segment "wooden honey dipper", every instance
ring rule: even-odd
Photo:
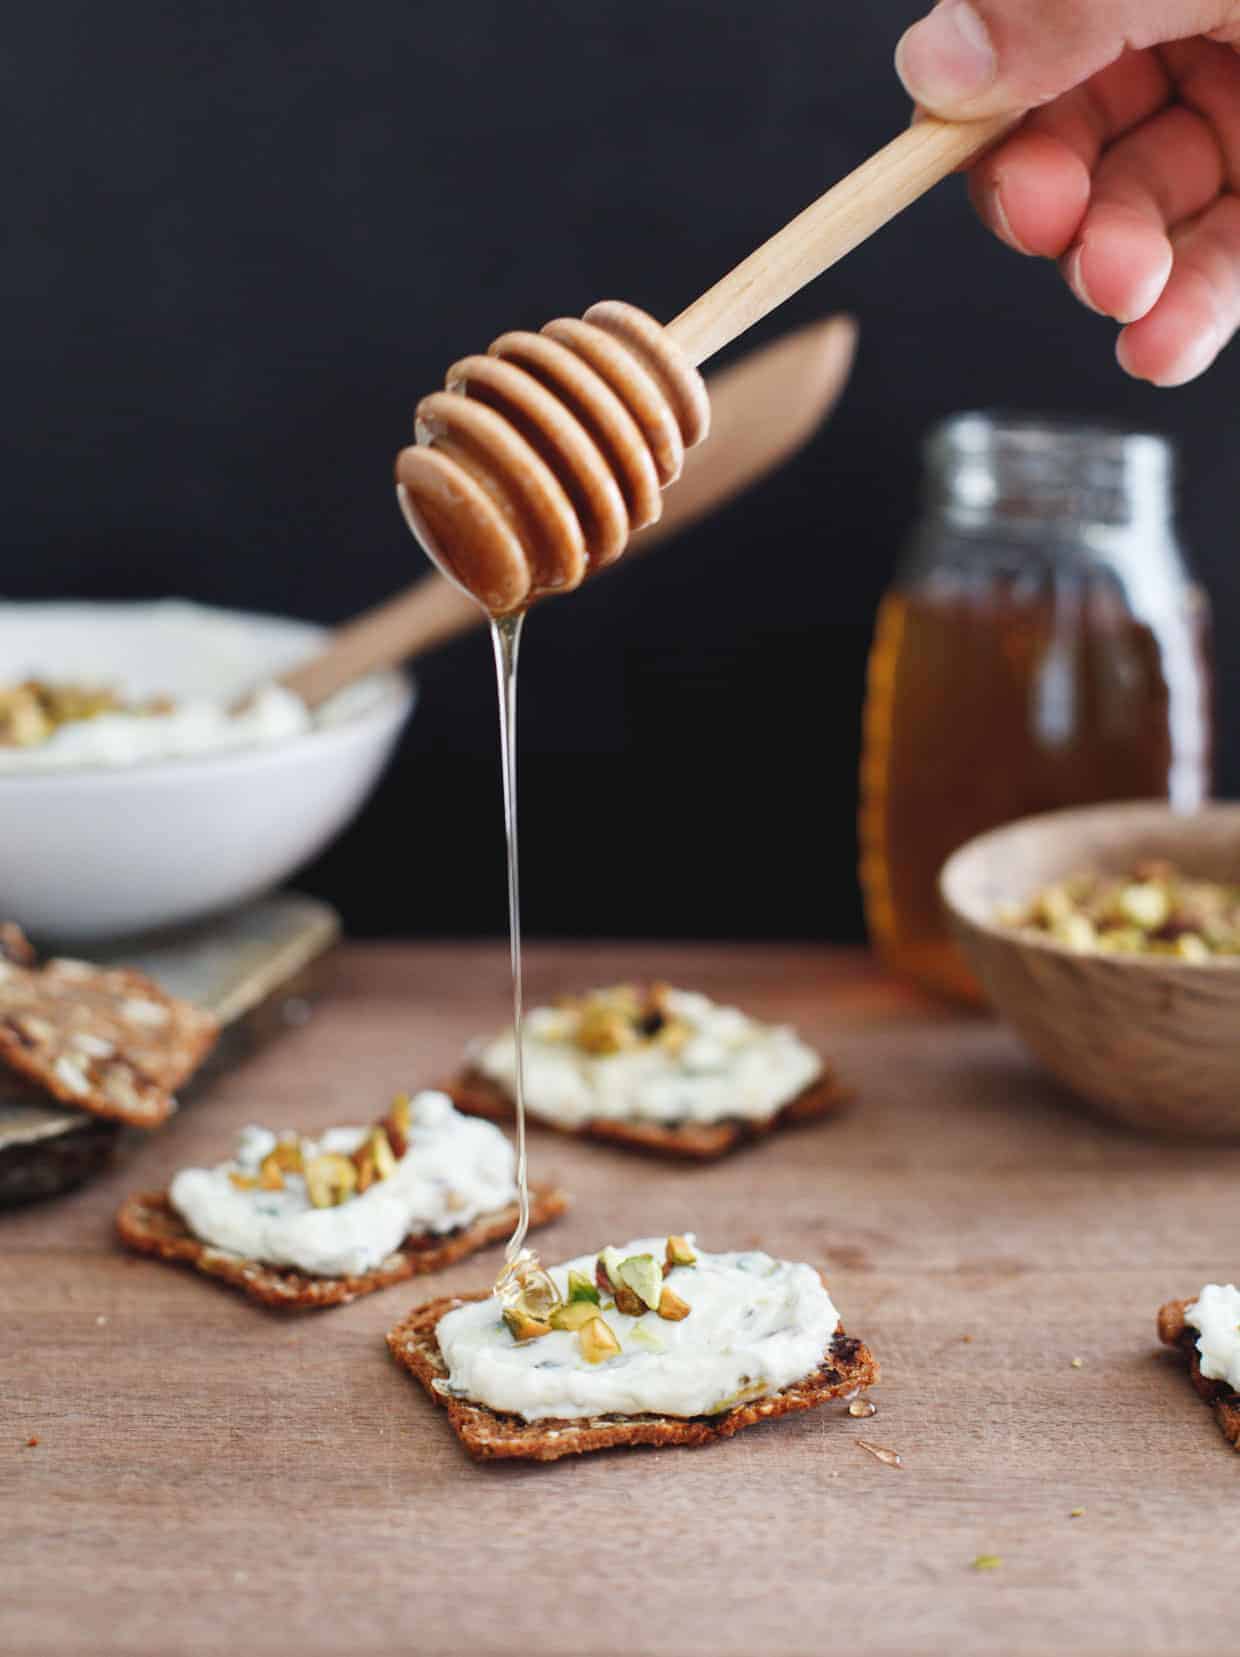
[[[482,354],[464,357],[447,372],[446,389],[423,398],[416,411],[416,443],[402,450],[395,461],[398,499],[411,529],[433,562],[493,616],[517,615],[539,597],[569,590],[622,555],[631,534],[658,519],[662,491],[679,477],[685,451],[708,435],[710,403],[697,367],[830,267],[951,172],[977,156],[1014,124],[1011,116],[964,124],[923,118],[795,218],[664,328],[642,310],[614,300],[593,305],[581,319],[557,318],[538,332],[505,332]]]

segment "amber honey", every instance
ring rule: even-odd
[[[881,606],[869,665],[861,781],[861,877],[871,938],[890,965],[945,993],[973,999],[979,992],[947,932],[936,881],[945,858],[973,835],[1027,814],[1100,801],[1160,797],[1191,807],[1209,793],[1210,719],[1208,608],[1202,594],[1183,584],[1148,622],[1137,620],[1116,588],[1074,578],[1031,585],[1019,575],[977,577],[933,580],[925,587],[891,592]]]

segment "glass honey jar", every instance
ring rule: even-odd
[[[1209,795],[1212,757],[1212,682],[1208,601],[1190,574],[1174,523],[1174,455],[1166,439],[1105,428],[978,413],[953,417],[927,439],[923,514],[892,587],[881,603],[868,669],[860,787],[861,878],[871,939],[890,965],[933,988],[971,999],[979,994],[948,933],[937,894],[937,874],[951,852],[975,834],[1027,814],[1106,800],[1163,798],[1188,811]]]

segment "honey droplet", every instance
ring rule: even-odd
[[[895,1468],[903,1468],[903,1461],[901,1455],[897,1452],[891,1449],[877,1445],[864,1439],[856,1439],[856,1443],[858,1447],[870,1454],[885,1465]]]
[[[874,1416],[877,1412],[877,1407],[872,1401],[863,1398],[855,1400],[848,1405],[848,1414],[853,1417],[860,1418],[868,1418]]]
[[[510,1308],[518,1308],[537,1318],[544,1318],[561,1299],[560,1293],[533,1250],[524,1248],[506,1265],[493,1290],[503,1306]]]

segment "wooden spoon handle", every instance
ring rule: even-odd
[[[443,577],[431,574],[388,601],[336,629],[327,648],[314,657],[282,674],[278,682],[297,694],[308,707],[315,708],[344,687],[368,674],[389,669],[486,619],[476,601]]]
[[[695,364],[700,365],[825,271],[950,173],[974,158],[1010,128],[1019,117],[1010,115],[962,124],[949,123],[928,117],[917,122],[813,203],[672,321],[667,330]]]

